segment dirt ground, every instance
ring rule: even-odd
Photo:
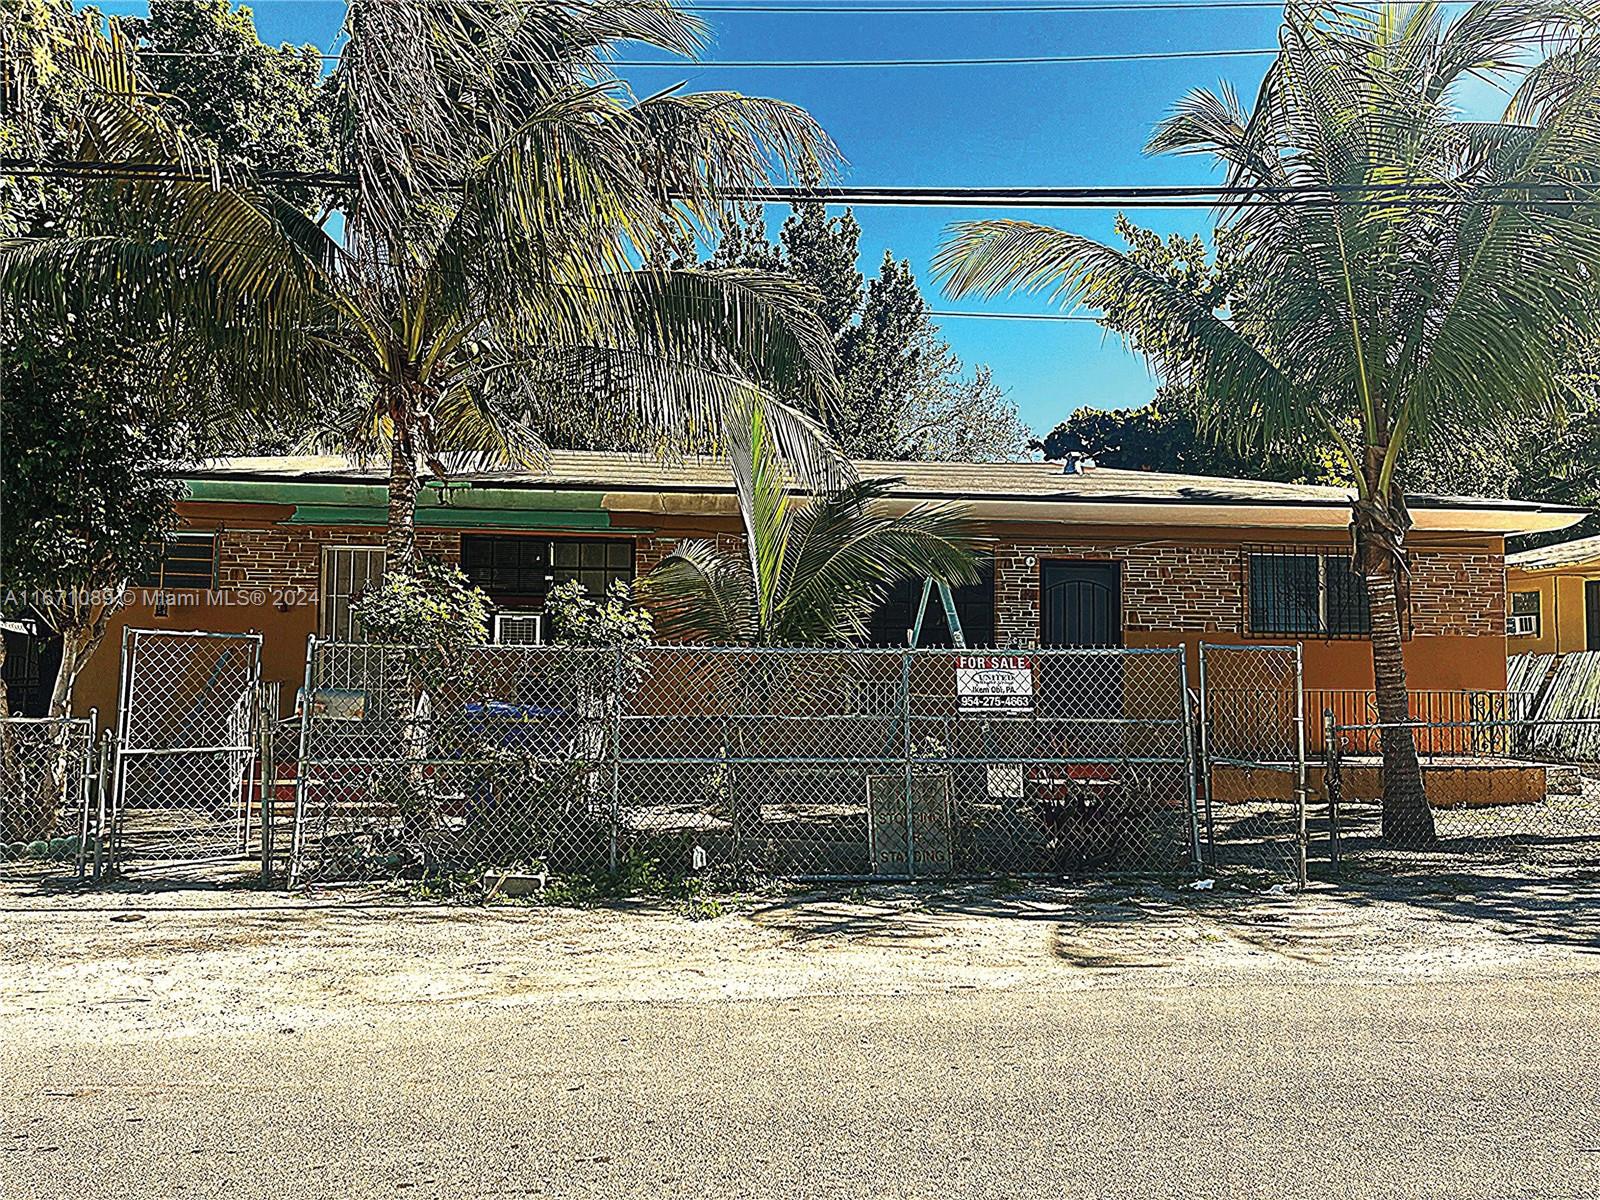
[[[695,919],[681,903],[646,899],[581,910],[507,902],[484,907],[408,902],[402,896],[354,886],[295,896],[228,883],[9,886],[0,893],[0,1017],[9,1036],[45,1041],[203,1033],[275,1023],[304,1027],[368,1019],[368,1006],[430,1003],[505,1008],[593,1001],[691,1002],[959,989],[1094,988],[1132,970],[1164,986],[1235,981],[1408,980],[1468,971],[1478,975],[1584,972],[1600,965],[1600,873],[1504,863],[1433,877],[1397,878],[1373,873],[1296,893],[1280,885],[1202,890],[1140,880],[1061,886],[1012,882],[944,887],[872,886],[731,898],[714,919]]]

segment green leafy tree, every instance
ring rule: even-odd
[[[202,150],[229,169],[325,172],[333,166],[334,143],[330,107],[323,85],[322,64],[317,48],[311,45],[271,47],[260,41],[250,9],[233,7],[229,0],[150,0],[147,18],[128,18],[126,28],[138,47],[141,63],[151,84],[179,108],[173,118],[188,131]],[[304,204],[316,193],[303,185],[285,185],[282,190]]]
[[[1228,251],[1249,287],[1236,289],[1225,317],[1165,276],[1092,239],[1023,221],[977,221],[956,226],[936,263],[952,294],[991,295],[1021,287],[1131,318],[1133,337],[1164,377],[1194,388],[1205,424],[1221,427],[1241,449],[1331,442],[1353,498],[1354,553],[1369,593],[1374,668],[1385,775],[1383,834],[1398,844],[1426,844],[1435,836],[1409,720],[1400,624],[1409,517],[1399,471],[1405,453],[1434,431],[1547,410],[1563,398],[1569,365],[1562,341],[1593,344],[1600,273],[1600,225],[1587,198],[1600,177],[1600,49],[1593,24],[1577,9],[1500,0],[1450,12],[1433,5],[1352,9],[1291,4],[1286,10],[1279,51],[1249,112],[1229,89],[1191,93],[1154,133],[1150,151],[1208,155],[1225,165],[1227,184],[1270,190],[1236,202],[1224,215]],[[1521,80],[1502,122],[1464,121],[1454,101],[1460,82],[1484,73]],[[1399,186],[1404,197],[1358,191]],[[1275,200],[1280,188],[1311,190]]]
[[[659,247],[663,223],[703,228],[723,211],[722,195],[800,171],[831,169],[837,152],[809,116],[786,103],[728,93],[668,92],[637,100],[605,65],[613,46],[632,41],[692,57],[706,38],[701,22],[669,0],[617,6],[534,6],[515,0],[455,0],[444,6],[353,0],[332,97],[337,166],[356,180],[342,200],[344,240],[304,216],[289,199],[250,172],[109,181],[80,189],[85,201],[137,214],[138,234],[20,239],[0,246],[0,292],[40,323],[70,304],[102,303],[149,329],[179,313],[194,333],[182,350],[245,404],[297,403],[347,384],[349,445],[386,451],[389,463],[388,570],[405,573],[415,562],[415,500],[424,475],[445,476],[456,461],[538,464],[551,414],[601,406],[641,445],[712,444],[729,407],[761,398],[790,458],[819,479],[839,470],[817,424],[776,397],[826,412],[838,395],[829,340],[793,283],[752,272],[639,268]],[[65,68],[92,81],[80,119],[84,158],[216,164],[215,155],[184,133],[141,70],[118,21],[59,50]]]
[[[163,474],[184,449],[198,449],[218,414],[202,387],[161,344],[177,332],[170,316],[154,330],[118,320],[114,303],[60,304],[56,323],[30,325],[14,311],[0,312],[0,373],[4,374],[4,497],[0,515],[0,589],[8,594],[0,613],[36,618],[63,638],[63,654],[50,699],[50,712],[65,715],[78,676],[128,587],[172,524],[176,488]],[[75,11],[66,0],[12,0],[0,10],[0,38],[9,101],[0,112],[0,153],[24,158],[72,159],[83,149],[85,105],[93,105],[94,78],[74,67],[73,46],[101,38],[99,14]],[[156,0],[148,47],[161,52],[190,49],[186,39],[227,24],[237,56],[209,62],[203,79],[177,72],[161,84],[174,109],[191,118],[224,87],[255,99],[232,114],[243,127],[282,127],[301,119],[302,95],[277,93],[275,76],[261,74],[247,52],[250,41],[260,50],[247,15],[230,13],[225,4],[199,7]],[[85,205],[65,181],[23,174],[0,177],[0,236],[80,237],[105,247],[117,235],[126,214],[113,201]],[[214,125],[236,163],[260,151],[261,139],[220,119]]]
[[[715,644],[761,646],[850,644],[865,637],[871,613],[893,584],[909,578],[931,578],[956,586],[976,580],[971,533],[962,515],[951,506],[920,506],[898,517],[882,512],[892,481],[856,481],[834,492],[795,492],[760,411],[753,411],[743,435],[734,440],[731,460],[744,530],[742,545],[734,546],[711,539],[685,540],[641,582],[641,595],[651,604],[664,631],[682,639]]]

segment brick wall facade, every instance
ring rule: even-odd
[[[1506,569],[1503,554],[1475,550],[1432,550],[1413,554],[1411,577],[1411,625],[1413,636],[1501,636],[1506,630]]]
[[[1247,548],[1237,545],[1166,542],[1116,546],[1040,541],[999,543],[996,548],[996,641],[1004,647],[1036,646],[1040,632],[1040,564],[1047,559],[1121,562],[1123,630],[1134,633],[1215,634],[1244,635],[1247,629]],[[1476,548],[1458,550],[1428,547],[1412,549],[1411,636],[1500,636],[1505,628],[1505,571],[1503,555]],[[1271,544],[1256,547],[1270,552]]]
[[[995,542],[995,635],[1000,646],[1037,645],[1040,629],[1040,564],[1049,559],[1122,563],[1122,626],[1128,633],[1191,635],[1246,633],[1247,555],[1250,549],[1237,544],[1163,542],[1117,545],[1048,540],[1006,541]],[[1461,549],[1421,548],[1412,549],[1411,632],[1413,636],[1500,636],[1505,628],[1506,595],[1504,557],[1479,545]],[[262,529],[225,529],[219,537],[219,585],[222,589],[259,588],[279,595],[301,589],[311,598],[318,592],[323,547],[381,545],[382,531],[376,528],[285,526]],[[639,535],[635,543],[635,574],[648,574],[683,538],[676,533]],[[426,529],[417,534],[423,552],[450,562],[459,562],[461,538],[457,531]],[[719,540],[736,546],[737,536],[719,534]]]
[[[275,594],[308,591],[314,596],[320,586],[322,553],[325,547],[383,545],[382,528],[305,526],[276,526],[268,529],[225,529],[218,535],[219,587],[226,589],[264,589]],[[422,553],[452,563],[459,562],[461,537],[455,530],[418,530],[417,541]]]

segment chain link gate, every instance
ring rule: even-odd
[[[1301,646],[1250,646],[1202,643],[1199,655],[1199,779],[1208,859],[1212,868],[1250,868],[1289,876],[1302,886],[1306,882],[1308,833],[1305,705]]]
[[[0,880],[36,880],[71,869],[81,878],[91,871],[98,876],[100,863],[99,824],[103,742],[97,735],[97,715],[93,710],[84,718],[35,718],[0,716]]]
[[[261,635],[131,629],[124,631],[115,772],[110,823],[111,861],[113,868],[153,870],[238,858],[250,853],[260,834],[260,806],[255,802],[259,783],[254,766],[259,752]]]
[[[503,867],[591,873],[653,863],[670,874],[719,867],[797,878],[889,878],[1187,870],[1199,855],[1183,650],[1060,649],[995,652],[884,649],[649,646],[619,651],[513,644],[471,647],[447,669],[405,648],[314,641],[309,650],[299,741],[293,880]]]

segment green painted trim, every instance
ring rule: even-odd
[[[419,528],[492,528],[589,531],[599,530],[614,531],[607,512],[539,511],[526,509],[510,510],[453,507],[419,508],[416,519]],[[299,504],[286,523],[293,525],[349,525],[381,527],[387,523],[386,507]]]
[[[187,481],[188,499],[200,501],[271,503],[349,508],[386,507],[387,490],[384,484],[355,484],[312,482],[197,479]],[[418,494],[418,510],[460,508],[523,511],[532,508],[538,511],[604,512],[604,491],[534,491],[475,485],[471,483],[429,481]]]

